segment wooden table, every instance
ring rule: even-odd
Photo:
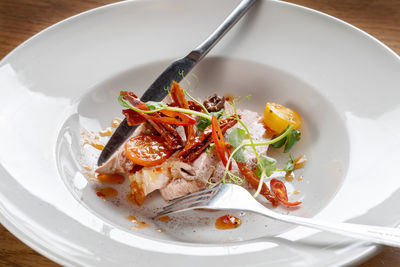
[[[114,0],[0,0],[0,58],[2,58],[23,41],[45,28],[61,20],[89,9],[114,2]],[[352,24],[376,37],[400,55],[400,0],[289,0],[291,2],[312,8],[334,16]],[[59,266],[37,253],[21,242],[0,225],[0,266]],[[400,266],[400,249],[385,247],[380,253],[361,265],[361,267],[384,266]]]

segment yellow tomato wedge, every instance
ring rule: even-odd
[[[285,130],[288,125],[293,125],[296,129],[300,126],[301,122],[301,118],[299,114],[295,111],[291,109],[275,103],[268,102],[265,107],[263,120],[265,125],[276,133],[280,133]]]

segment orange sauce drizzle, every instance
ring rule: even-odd
[[[104,130],[99,131],[99,135],[103,137],[107,136],[111,136],[113,134],[113,130],[109,127]]]
[[[157,172],[161,172],[163,169],[163,168],[159,166],[155,168],[156,173]]]
[[[149,224],[143,221],[138,220],[135,216],[131,215],[132,216],[127,216],[126,218],[136,224],[136,225],[132,227],[138,229],[146,228],[150,226]]]
[[[86,140],[85,139],[84,144],[92,145],[91,146],[97,149],[102,150],[104,149],[104,145],[98,141],[96,140]]]
[[[87,165],[85,165],[83,164],[82,166],[85,170],[89,172],[92,171],[92,168]]]
[[[294,169],[296,169],[294,170],[299,169],[304,167],[307,160],[305,156],[303,155],[299,157],[295,160],[294,165]]]
[[[113,128],[117,128],[122,121],[120,118],[114,118],[113,120],[112,118],[111,125]]]
[[[108,184],[121,184],[125,181],[125,177],[123,175],[117,174],[99,174],[97,177],[100,182]]]
[[[143,187],[136,182],[138,181],[132,180],[130,185],[131,191],[131,192],[127,197],[128,201],[139,206],[142,205],[146,197],[146,196],[143,190]]]
[[[228,214],[222,216],[217,219],[215,224],[217,229],[225,230],[228,229],[233,229],[238,227],[241,225],[241,221],[240,219],[235,217]]]
[[[158,219],[158,220],[164,222],[168,222],[170,219],[170,217],[168,216],[163,216],[159,218]]]
[[[266,126],[262,120],[260,121],[263,123],[265,131],[264,135],[266,138],[270,138],[271,139],[275,134],[275,132],[267,126]]]
[[[293,181],[294,177],[295,177],[293,171],[288,171],[285,176],[286,181]]]
[[[107,198],[114,197],[118,195],[118,191],[113,188],[109,187],[105,187],[107,188],[103,188],[97,189],[96,195],[100,197]]]
[[[234,99],[235,98],[233,94],[227,93],[225,94],[224,95],[225,99],[227,102],[232,103]]]

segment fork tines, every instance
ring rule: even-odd
[[[168,214],[186,210],[206,205],[211,198],[215,196],[219,189],[219,187],[208,188],[188,195],[183,196],[174,200],[170,201],[154,218],[157,218]]]

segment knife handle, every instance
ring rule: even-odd
[[[247,11],[257,0],[242,0],[240,3],[230,14],[216,30],[202,43],[187,56],[189,58],[197,62],[199,62],[216,44],[236,23]]]

